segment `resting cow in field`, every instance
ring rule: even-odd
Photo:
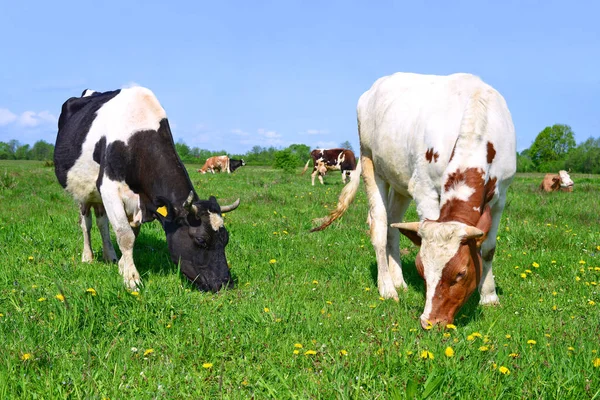
[[[220,207],[215,198],[200,200],[194,189],[184,166],[176,153],[166,113],[152,92],[146,88],[136,87],[101,93],[86,90],[80,98],[71,98],[63,104],[54,154],[55,170],[59,182],[80,205],[80,218],[84,241],[82,261],[91,262],[93,257],[90,240],[90,232],[92,220],[90,209],[94,209],[103,244],[103,258],[114,263],[117,259],[110,237],[108,222],[113,226],[122,255],[117,265],[125,283],[132,290],[140,285],[140,276],[133,261],[133,247],[141,223],[158,219],[164,229],[172,261],[180,266],[181,272],[201,290],[215,291],[232,283],[225,254],[228,237],[221,214],[235,209],[239,204],[239,199],[232,205]]]
[[[564,170],[560,170],[558,174],[546,174],[540,186],[540,190],[547,192],[559,191],[572,192],[574,184],[568,172]]]
[[[510,113],[503,98],[498,92],[475,76],[464,74],[437,76],[398,73],[377,80],[371,88],[360,97],[357,108],[361,158],[350,184],[342,191],[337,207],[317,230],[323,229],[344,213],[355,196],[359,183],[355,176],[362,172],[370,205],[371,238],[376,254],[378,269],[378,287],[380,296],[398,300],[396,289],[406,289],[399,253],[399,231],[420,247],[416,260],[416,268],[426,284],[426,303],[420,319],[423,327],[438,323],[452,323],[458,310],[479,285],[481,305],[499,303],[491,267],[496,245],[496,234],[506,198],[506,193],[516,171],[515,133]],[[420,222],[400,223],[411,200],[415,201]]]
[[[220,172],[225,171],[228,173],[234,172],[238,168],[246,165],[243,159],[239,160],[231,159],[226,155],[220,156],[214,156],[207,159],[202,168],[197,171],[205,174],[208,172],[215,173],[215,171]]]
[[[324,176],[327,170],[341,170],[343,184],[346,183],[346,179],[350,174],[350,172],[356,169],[356,161],[354,153],[350,150],[346,149],[338,148],[336,149],[316,149],[311,151],[310,158],[305,165],[302,174],[305,173],[311,160],[313,161],[314,168],[311,177],[312,184],[314,187],[315,177],[318,175],[320,183],[324,184],[322,176]]]

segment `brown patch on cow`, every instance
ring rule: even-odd
[[[540,186],[540,190],[542,190],[546,192],[551,192],[560,190],[560,176],[557,174],[546,174]]]
[[[490,164],[491,164],[495,157],[496,153],[496,151],[492,143],[488,141],[487,144],[487,163]]]
[[[444,204],[440,210],[440,215],[438,222],[458,221],[472,226],[476,225],[484,210],[485,205],[491,201],[495,194],[497,178],[495,177],[489,179],[484,184],[483,171],[478,168],[469,168],[463,171],[458,170],[449,175],[444,187],[445,192],[449,191],[455,186],[462,185],[466,185],[475,190],[466,201],[455,198],[448,199]]]
[[[496,185],[497,179],[496,177],[492,177],[490,178],[489,178],[485,185],[484,189],[485,193],[484,205],[490,202],[493,198],[495,194],[496,190]]]
[[[426,160],[430,163],[433,161],[434,163],[437,162],[437,161],[439,157],[439,153],[434,151],[434,149],[432,148],[430,148],[426,151],[425,156]]]
[[[453,322],[454,318],[458,311],[466,302],[475,290],[480,281],[482,269],[481,256],[474,240],[470,240],[466,243],[461,245],[456,255],[444,267],[440,281],[435,289],[429,321],[433,324],[442,322],[447,324]]]

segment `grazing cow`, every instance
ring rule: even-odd
[[[355,195],[359,185],[358,174],[362,171],[370,206],[371,238],[376,254],[378,269],[378,287],[380,295],[386,298],[398,299],[396,288],[406,289],[399,253],[399,231],[420,247],[415,266],[426,284],[426,304],[420,319],[423,327],[438,323],[452,323],[456,314],[478,285],[481,304],[498,304],[492,268],[498,226],[505,203],[507,190],[516,170],[515,132],[510,114],[502,95],[478,78],[468,74],[436,76],[399,73],[377,80],[371,88],[360,97],[357,107],[361,157],[350,184],[343,189],[337,207],[317,230],[323,229],[345,212]],[[400,223],[411,200],[415,201],[420,222]]]
[[[233,173],[235,170],[241,167],[246,165],[244,160],[242,159],[238,160],[234,159],[230,159],[229,162],[229,172]]]
[[[346,177],[350,175],[350,172],[356,169],[356,161],[354,153],[347,149],[338,148],[334,149],[316,149],[311,151],[310,158],[305,165],[302,174],[305,173],[311,160],[313,161],[314,168],[311,177],[312,185],[314,186],[315,177],[318,175],[320,183],[324,184],[322,176],[324,176],[327,170],[340,170],[342,174],[342,179],[343,183],[346,183]],[[326,170],[322,170],[324,166]]]
[[[560,191],[572,192],[574,184],[568,172],[564,170],[560,170],[558,174],[546,174],[540,186],[540,190],[547,192]]]
[[[85,91],[81,98],[71,98],[63,104],[54,154],[55,172],[59,182],[80,205],[80,221],[84,239],[82,261],[91,262],[93,257],[90,240],[92,218],[90,210],[94,209],[103,244],[103,256],[106,261],[118,261],[110,237],[108,220],[113,227],[122,256],[118,262],[119,270],[128,289],[136,289],[140,283],[140,276],[133,261],[133,247],[141,223],[158,219],[164,229],[172,261],[180,266],[181,272],[201,290],[215,291],[232,283],[225,255],[225,247],[228,242],[228,233],[223,224],[222,214],[239,206],[239,199],[232,205],[220,207],[212,195],[208,200],[200,200],[193,187],[186,170],[176,152],[166,113],[152,92],[146,88],[136,87],[101,93]]]

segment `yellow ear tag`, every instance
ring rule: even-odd
[[[167,216],[167,210],[166,206],[162,206],[156,209],[157,213],[165,217]]]

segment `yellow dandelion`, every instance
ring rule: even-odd
[[[384,298],[380,296],[379,299],[381,301],[385,301],[385,298]]]
[[[551,335],[546,333],[544,336],[548,338],[552,337],[551,336]]]
[[[21,356],[21,360],[24,361],[30,360],[32,358],[32,354],[30,353],[25,353]]]
[[[455,353],[452,347],[447,347],[445,350],[444,355],[445,353],[446,357],[453,357]]]
[[[500,366],[499,368],[499,372],[505,375],[510,375],[510,371],[507,367],[503,366]]]
[[[557,310],[557,306],[555,305],[553,305],[552,310],[555,311]]]
[[[531,345],[535,345],[537,342],[534,340],[529,340],[528,339],[527,344]]]
[[[33,289],[37,289],[38,287],[38,285],[34,284],[30,287]]]
[[[345,350],[343,349],[339,351],[339,354],[342,356],[347,356],[348,352]]]
[[[275,231],[274,230],[273,235],[277,235],[279,233]]]
[[[287,235],[288,235],[288,231],[284,230],[282,232]]]
[[[276,259],[270,259],[269,262],[271,264],[275,264],[277,262]]]
[[[600,358],[597,358],[593,360],[593,366],[596,367],[600,367]]]
[[[43,302],[47,300],[45,297],[40,297],[38,300],[38,302]]]
[[[303,345],[299,343],[295,343],[294,346],[294,348],[298,348],[299,349],[303,348]]]
[[[295,354],[295,355],[299,354],[299,350],[295,349],[294,351],[293,349],[293,354]]]
[[[326,301],[326,304],[331,305],[333,304],[332,301]]]
[[[426,321],[428,325],[423,329],[430,330],[434,327],[433,326],[432,323],[428,320]]]
[[[473,337],[477,337],[480,338],[483,336],[478,332],[474,332],[472,333]]]
[[[528,276],[524,273],[521,273],[520,276],[520,277],[524,279]]]
[[[368,287],[367,287],[363,290],[368,291],[372,290]]]
[[[479,346],[479,351],[484,352],[489,350],[489,347],[487,346],[481,346],[480,348]]]
[[[29,261],[33,261],[34,259],[34,257],[33,256],[29,256],[28,259]]]
[[[557,263],[556,260],[552,260],[551,262],[552,264],[556,264]]]
[[[433,353],[427,350],[423,350],[420,355],[420,358],[425,359],[434,359],[434,357]]]
[[[91,294],[92,296],[96,296],[97,294],[97,293],[95,289],[90,287],[91,288],[86,289],[86,292]]]
[[[532,265],[534,268],[539,268],[540,265],[536,262],[533,262]]]
[[[133,291],[129,293],[133,296],[137,296],[136,297],[140,295],[138,291]]]
[[[592,300],[590,300],[589,299],[588,304],[593,306],[593,305],[597,304]]]
[[[283,320],[280,318],[276,318],[275,321],[277,323],[281,322]]]
[[[511,337],[511,335],[510,334],[506,334],[505,337],[506,339],[510,339]]]
[[[406,352],[406,355],[409,356],[413,354],[413,352],[409,350],[409,351]]]
[[[445,338],[448,338],[452,335],[450,333],[446,332],[443,334],[444,339]]]
[[[308,350],[303,354],[306,355],[315,355],[318,353],[314,350]]]
[[[585,262],[587,261],[581,260],[580,259],[579,264],[583,265],[587,263]]]
[[[270,312],[270,310],[267,306],[266,308],[265,306],[264,311],[266,313]]]
[[[457,329],[455,325],[453,324],[447,324],[445,328],[448,329],[455,330]]]
[[[516,358],[520,355],[517,353],[511,353],[510,352],[509,357],[514,358]]]
[[[204,369],[209,369],[213,367],[213,364],[211,363],[206,362],[208,363],[203,363],[202,366]]]
[[[575,349],[571,346],[570,346],[566,349],[569,351],[574,351]]]
[[[417,329],[415,328],[411,328],[410,327],[409,332],[417,332]]]
[[[0,318],[4,317],[4,314],[0,313]]]
[[[576,281],[580,281],[582,279],[578,276],[576,276],[575,279]]]
[[[154,353],[154,349],[152,348],[148,348],[150,349],[146,349],[143,354],[145,356],[147,356],[153,353]]]
[[[58,294],[54,297],[58,300],[62,302],[66,301],[65,300],[65,298],[63,294]]]
[[[558,293],[555,291],[553,291],[552,294],[554,296],[556,296]]]
[[[468,335],[467,338],[468,341],[472,341],[476,338],[472,335]]]
[[[312,282],[313,284],[317,284],[320,282],[317,280],[313,280]]]
[[[171,324],[167,324],[166,327],[168,329],[169,329],[173,326]]]
[[[532,271],[528,269],[526,270],[525,271],[525,272],[530,274],[531,272],[532,274]]]

